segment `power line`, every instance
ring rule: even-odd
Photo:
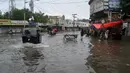
[[[0,0],[0,2],[4,2],[8,0]]]
[[[78,1],[76,2],[60,2],[62,3],[58,2],[42,2],[42,4],[72,4],[81,3],[85,3],[89,1]]]
[[[62,12],[60,10],[51,5],[49,5],[49,8],[52,8],[53,10],[56,11],[56,14],[58,12],[58,13],[63,14],[63,12]],[[37,7],[38,10],[43,12],[44,11],[47,11],[38,6],[34,6]],[[42,9],[42,10],[41,9]],[[43,10],[43,11],[42,10]]]
[[[42,11],[40,10],[41,8],[36,6],[35,4],[35,7],[33,8],[35,8],[40,12]],[[40,9],[39,10],[39,8],[40,8]]]
[[[59,2],[55,1],[51,2],[53,1],[50,1],[46,2],[42,2],[42,4],[72,4],[81,3],[85,3],[90,1],[79,1],[67,2]],[[0,4],[4,2],[7,2],[9,0],[0,0]],[[22,0],[18,0],[16,1],[20,1]],[[41,2],[40,1],[40,3],[41,3]]]
[[[9,0],[2,0],[4,1],[0,1],[0,4],[7,2]]]

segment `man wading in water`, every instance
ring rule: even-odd
[[[83,28],[82,30],[81,28],[81,40],[83,40],[84,32]]]

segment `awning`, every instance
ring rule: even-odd
[[[102,24],[92,24],[96,27],[94,28],[100,29]]]
[[[95,28],[99,29],[103,28],[107,28],[112,27],[116,25],[119,25],[124,22],[121,20],[120,21],[110,22],[111,23],[106,23],[102,25],[103,24],[92,24],[96,27]]]

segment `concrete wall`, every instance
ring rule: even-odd
[[[20,27],[1,27],[0,29],[0,33],[9,33],[11,31],[14,33],[22,33],[20,32],[24,29]]]
[[[94,13],[101,11],[105,9],[108,9],[108,0],[93,0],[90,5],[90,15],[92,15]]]
[[[50,22],[52,24],[65,24],[65,21],[63,17],[61,16],[49,16]]]

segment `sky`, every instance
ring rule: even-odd
[[[35,7],[34,8],[35,12],[39,12],[40,11],[48,15],[56,16],[56,15],[60,16],[65,15],[66,19],[72,19],[72,14],[77,14],[77,15],[76,17],[80,19],[86,18],[84,19],[89,19],[90,13],[90,8],[88,4],[89,3],[84,1],[90,1],[88,0],[38,0],[40,1],[33,0],[35,1],[34,5],[35,3]],[[8,3],[9,5],[9,0],[0,0],[0,10],[3,12],[5,12],[9,10],[9,7]],[[15,0],[16,8],[20,8],[20,9],[24,7],[24,0]],[[29,3],[28,4],[27,2],[26,7],[29,8]],[[27,0],[25,1],[29,1],[31,0]]]

